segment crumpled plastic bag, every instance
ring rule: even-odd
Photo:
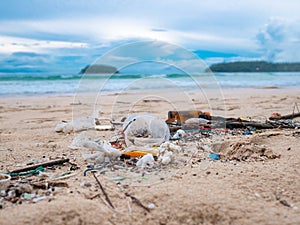
[[[114,148],[106,141],[103,141],[105,142],[99,144],[99,143],[92,141],[87,141],[83,143],[83,148],[84,148],[90,151],[92,153],[87,153],[83,154],[83,156],[86,160],[87,159],[97,162],[95,163],[100,163],[109,162],[115,160],[119,157],[120,157],[122,153],[118,150]]]
[[[73,132],[77,132],[87,130],[96,128],[95,127],[95,119],[93,118],[84,118],[80,119],[74,120],[70,122],[62,122],[57,124],[55,128],[55,132],[60,132],[68,134]]]

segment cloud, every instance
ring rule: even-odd
[[[299,47],[300,30],[298,26],[300,19],[298,11],[300,3],[292,0],[281,2],[254,0],[225,2],[221,0],[207,1],[179,0],[168,0],[154,2],[150,0],[139,1],[131,0],[117,1],[91,0],[87,2],[83,0],[71,1],[47,0],[42,1],[36,0],[16,0],[12,1],[0,1],[0,54],[5,54],[4,61],[9,57],[15,58],[14,52],[29,52],[41,55],[34,57],[42,59],[42,55],[49,55],[49,66],[60,69],[71,68],[73,62],[79,65],[91,63],[99,56],[111,49],[125,43],[132,43],[136,41],[157,40],[178,44],[190,50],[207,50],[226,53],[223,56],[211,56],[210,62],[221,60],[248,59],[262,59],[280,61],[293,61],[300,60],[298,51]],[[28,63],[34,63],[28,59]]]
[[[39,72],[45,70],[48,66],[48,65],[51,61],[51,56],[46,54],[38,54],[34,52],[15,52],[5,57],[0,61],[0,72],[16,72],[14,71],[23,72],[21,71],[32,72],[34,71]]]
[[[167,29],[159,28],[152,28],[151,31],[158,32],[167,32]]]
[[[300,47],[300,38],[299,36],[300,32],[300,28],[296,22],[280,18],[271,18],[259,31],[256,37],[258,43],[262,52],[263,58],[268,61],[300,61],[300,54],[298,50]]]
[[[39,40],[35,39],[23,38],[8,36],[1,36],[0,34],[0,44],[1,42],[0,54],[4,54],[5,53],[7,54],[17,52],[33,52],[38,53],[47,52],[47,50],[55,49],[74,48],[85,48],[88,46],[86,43],[74,42],[57,41],[45,40]]]

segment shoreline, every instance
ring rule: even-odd
[[[281,92],[283,91],[287,93],[298,91],[300,87],[296,86],[261,86],[263,87],[257,86],[250,86],[248,87],[220,87],[221,92],[224,90],[225,93],[238,92],[245,92],[253,90],[268,90],[277,92]],[[5,99],[20,99],[33,98],[54,97],[74,97],[79,94],[77,93],[79,92],[71,92],[67,93],[59,93],[27,94],[4,94],[0,95],[0,98]],[[152,91],[161,92],[172,92],[172,91],[171,87],[167,89],[153,89],[137,90],[133,90],[125,91],[124,93],[128,92],[132,94],[139,93],[147,92],[151,93]],[[114,95],[122,93],[122,91],[118,90],[114,91],[102,91],[101,94],[105,96]],[[84,93],[79,93],[82,95],[95,95],[94,92],[82,92]],[[188,92],[193,92],[202,91],[201,87],[198,91],[193,89],[189,90],[184,90]],[[216,90],[215,88],[203,88],[208,92]],[[96,95],[98,94],[100,93],[96,93]]]

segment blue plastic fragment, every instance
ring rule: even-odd
[[[246,128],[250,131],[254,131],[256,129],[254,127],[250,126],[246,126]]]
[[[209,157],[212,159],[217,160],[219,160],[219,155],[214,153],[210,153]]]
[[[247,131],[242,134],[244,135],[251,135],[252,134],[251,131]]]

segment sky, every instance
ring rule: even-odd
[[[196,53],[209,65],[218,62],[244,60],[264,60],[274,62],[291,62],[300,61],[300,1],[294,0],[234,0],[230,1],[218,0],[119,0],[25,0],[0,1],[0,72],[14,73],[19,72],[51,72],[76,73],[84,66],[92,63],[100,56],[108,51],[124,44],[140,41],[157,40],[174,44]]]

